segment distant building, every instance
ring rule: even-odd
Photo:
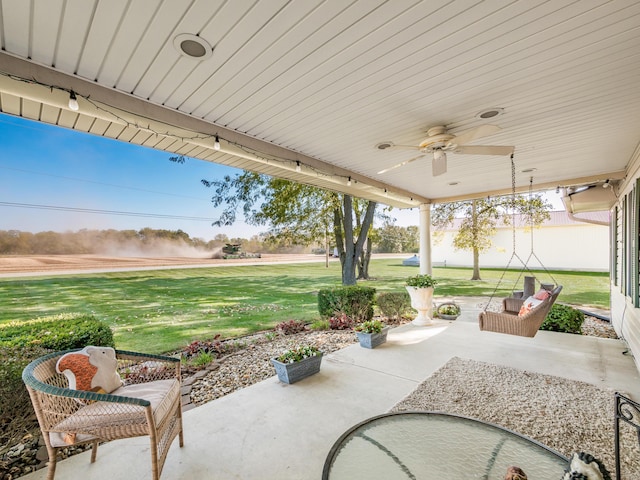
[[[550,211],[551,219],[539,227],[533,229],[533,252],[547,269],[593,271],[609,271],[609,226],[579,222],[570,218],[566,211]],[[462,220],[456,220],[452,226],[445,230],[432,230],[432,261],[434,265],[460,266],[469,267],[473,265],[472,251],[456,250],[453,246],[453,239]],[[511,258],[513,251],[513,238],[511,225],[499,225],[496,234],[492,239],[492,246],[488,251],[480,254],[480,268],[504,268]],[[533,269],[541,266],[532,255],[530,263],[526,261],[531,253],[531,227],[522,224],[522,220],[516,215],[516,254]],[[609,222],[609,211],[580,214],[580,218],[605,223]],[[522,267],[522,263],[515,257],[510,266],[514,268]]]

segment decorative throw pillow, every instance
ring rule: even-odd
[[[533,296],[535,299],[543,301],[550,297],[551,296],[551,292],[547,291],[549,290],[541,289]]]
[[[88,346],[79,351],[68,353],[60,357],[56,365],[56,371],[65,375],[69,382],[69,388],[79,390],[110,393],[122,386],[122,381],[117,371],[117,362],[114,348],[105,347]]]
[[[611,475],[602,463],[602,462],[585,452],[578,452],[580,453],[575,453],[570,457],[569,464],[561,480],[612,480]]]
[[[520,317],[525,315],[531,311],[534,308],[539,305],[543,301],[537,299],[532,296],[530,296],[524,301],[518,314]]]

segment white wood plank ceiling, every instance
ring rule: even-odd
[[[473,144],[514,146],[518,188],[526,188],[532,178],[535,186],[555,187],[622,177],[640,142],[640,3],[635,0],[485,0],[29,0],[0,0],[0,110],[8,113],[212,161],[280,176],[401,206],[488,194],[511,189],[510,157],[448,153],[448,172],[435,178],[431,172],[431,155],[379,175],[382,170],[416,156],[416,151],[397,149],[378,150],[374,145],[386,141],[401,145],[419,145],[430,126],[445,125],[453,135],[489,122],[502,128],[498,133],[476,140]],[[195,34],[214,48],[211,57],[198,60],[182,55],[173,43],[178,34]],[[80,112],[67,108],[68,89],[79,93]],[[502,108],[504,113],[486,121],[477,114],[488,108]],[[223,150],[214,150],[211,138],[219,133]],[[24,83],[17,76],[40,84]]]

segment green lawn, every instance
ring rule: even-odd
[[[323,263],[243,266],[170,270],[162,270],[0,279],[0,323],[70,312],[91,313],[108,323],[113,328],[118,348],[158,353],[176,350],[194,339],[210,338],[219,332],[224,338],[243,335],[271,328],[281,321],[293,319],[308,321],[318,318],[316,295],[318,289],[340,285],[340,265],[333,261],[327,269]],[[565,287],[559,301],[579,305],[588,305],[609,308],[609,281],[607,273],[555,272],[551,275]],[[470,281],[471,270],[462,268],[434,268],[434,275],[439,281],[434,295],[491,296],[503,271],[489,269],[482,270],[483,281]],[[402,291],[405,277],[418,273],[418,268],[402,266],[401,259],[376,259],[371,262],[370,272],[374,279],[360,284],[376,287],[380,291]],[[507,272],[496,297],[503,297],[511,292],[519,272]],[[547,274],[535,272],[540,281],[552,283]]]

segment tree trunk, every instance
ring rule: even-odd
[[[353,205],[351,196],[344,194],[343,197],[342,230],[344,235],[344,260],[342,263],[342,285],[356,285],[356,265],[358,256],[356,250],[356,245],[353,240]]]
[[[479,263],[479,253],[478,249],[474,247],[473,250],[473,274],[471,280],[481,280],[480,274]]]
[[[477,237],[479,234],[478,220],[477,201],[473,199],[472,204],[472,216],[473,254],[473,274],[471,280],[481,280],[480,276],[479,261],[478,239]]]
[[[334,230],[334,235],[336,243],[336,247],[341,264],[344,265],[345,250],[344,243],[344,238],[342,232],[342,221],[341,212],[339,208],[334,209],[334,222],[333,226]]]
[[[343,285],[356,285],[356,272],[358,261],[362,255],[365,242],[368,238],[368,233],[373,221],[376,206],[376,202],[369,201],[367,207],[357,239],[354,243],[353,214],[353,204],[352,197],[345,194],[343,198],[342,225],[342,232],[344,236],[344,260],[342,263],[342,281]],[[368,274],[368,261],[367,263],[367,276]]]
[[[372,241],[370,237],[367,237],[367,247],[362,251],[358,265],[358,279],[369,280],[369,275],[368,271],[371,257],[372,247]]]

